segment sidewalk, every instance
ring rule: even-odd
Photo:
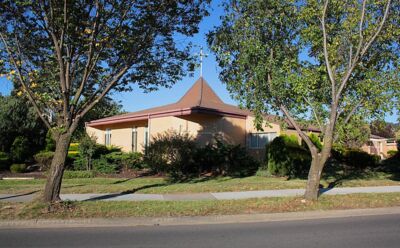
[[[180,201],[203,200],[230,200],[256,198],[275,197],[281,197],[300,196],[304,194],[304,189],[286,189],[282,190],[273,190],[253,191],[231,192],[207,193],[163,194],[140,194],[136,193],[132,194],[122,193],[85,194],[61,194],[61,200],[80,201],[93,201],[97,200],[106,201],[144,201],[148,200],[157,201]],[[321,189],[321,194],[332,195],[339,195],[361,193],[385,193],[400,192],[400,186],[377,186],[375,187],[353,187],[333,188]],[[27,202],[32,201],[36,196],[33,191],[32,193],[18,194],[0,194],[0,201],[7,202]]]

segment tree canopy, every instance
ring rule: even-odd
[[[72,135],[85,115],[109,93],[113,91],[130,91],[135,86],[146,92],[162,87],[168,87],[183,77],[192,66],[191,44],[183,41],[185,37],[191,36],[197,32],[199,22],[208,13],[206,8],[210,0],[173,1],[107,0],[82,1],[74,0],[42,0],[38,1],[22,0],[6,0],[0,2],[0,74],[7,74],[20,88],[19,95],[27,97],[46,126],[51,129],[56,142],[56,149],[45,190],[44,197],[46,201],[58,201],[61,182],[67,151]]]
[[[386,112],[394,109],[396,94],[399,90],[399,67],[400,5],[399,1],[317,0],[302,1],[292,0],[275,0],[271,1],[255,0],[232,0],[225,3],[225,14],[222,18],[222,23],[208,34],[208,41],[211,48],[215,53],[219,64],[222,69],[220,75],[221,80],[226,83],[231,93],[247,107],[256,112],[258,124],[262,121],[262,114],[276,111],[284,115],[293,126],[310,149],[313,158],[306,193],[307,199],[317,199],[320,176],[325,163],[329,157],[332,146],[339,136],[338,128],[346,126],[355,115],[370,118],[382,116]],[[324,140],[323,150],[319,151],[302,129],[303,120],[309,121],[319,126]]]

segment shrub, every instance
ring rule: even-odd
[[[174,131],[170,131],[153,138],[152,142],[150,143],[145,152],[144,160],[153,172],[170,174],[174,178],[184,177],[198,172],[198,170],[192,166],[194,163],[193,156],[196,149],[196,145],[192,137],[188,134],[180,134]]]
[[[86,168],[86,170],[91,170],[92,166],[92,162],[93,156],[96,150],[96,140],[92,137],[86,134],[81,137],[79,144],[77,148],[79,152],[79,156],[80,160],[82,160]]]
[[[120,167],[116,165],[108,162],[108,161],[103,155],[101,158],[93,160],[93,169],[97,172],[105,174],[111,174],[116,173],[119,168]]]
[[[51,165],[52,160],[54,156],[54,152],[50,151],[42,151],[34,155],[34,158],[36,162],[40,165],[40,170],[45,171],[49,169]]]
[[[161,173],[166,173],[171,181],[181,181],[198,175],[203,172],[211,172],[215,175],[245,176],[254,174],[258,168],[258,164],[247,152],[245,148],[238,146],[226,144],[217,139],[213,144],[198,148],[193,138],[187,134],[181,134],[174,132],[168,132],[153,139],[146,151],[144,160],[154,172]]]
[[[0,152],[0,171],[4,170],[8,170],[10,165],[10,158],[8,154],[4,152]]]
[[[197,166],[194,167],[199,168],[200,172],[206,171],[210,171],[214,174],[221,175],[228,175],[234,177],[238,177],[247,176],[255,174],[259,167],[259,163],[249,155],[245,148],[244,148],[239,145],[234,145],[226,144],[217,138],[215,142],[202,148],[197,148],[197,153],[195,159]]]
[[[13,173],[23,173],[25,172],[27,168],[26,164],[12,164],[10,168],[10,171]]]
[[[273,141],[266,146],[266,166],[268,170],[271,175],[281,176],[298,177],[304,176],[308,172],[311,162],[311,156],[309,151],[297,143],[291,142],[285,135],[281,135],[273,140]]]
[[[121,165],[123,168],[128,169],[142,169],[143,167],[143,156],[141,153],[135,152],[126,153],[124,152],[113,152],[103,156],[111,163]]]
[[[379,163],[380,159],[380,157],[376,155],[371,155],[363,151],[355,150],[347,150],[346,152],[345,150],[344,158],[346,165],[350,166],[352,169],[359,170],[363,170],[367,168],[372,168],[376,167]]]
[[[397,150],[390,150],[387,152],[388,156],[388,157],[392,157],[396,155],[398,152]]]
[[[314,133],[310,133],[308,136],[313,144],[317,147],[318,151],[321,151],[322,150],[322,146],[323,146],[320,140],[319,136]],[[304,141],[302,141],[302,145],[305,149],[309,150],[308,146],[307,145]]]
[[[91,171],[74,171],[66,170],[65,172],[64,170],[63,178],[65,179],[82,178],[91,178],[95,177],[95,172]]]
[[[23,162],[27,159],[28,159],[31,154],[31,148],[28,139],[24,137],[20,136],[16,137],[11,147],[10,151],[12,160],[15,162]]]
[[[52,130],[49,130],[46,135],[45,142],[45,151],[55,151],[56,145],[56,143],[52,136],[51,131]]]

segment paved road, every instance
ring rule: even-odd
[[[90,248],[113,247],[119,248],[128,247],[180,247],[184,248],[209,247],[230,248],[265,247],[288,247],[327,248],[331,247],[350,248],[364,248],[375,247],[396,248],[400,247],[400,215],[383,215],[379,216],[355,217],[328,219],[242,224],[205,225],[189,226],[168,226],[134,227],[92,228],[14,229],[0,229],[0,246],[9,248],[16,247],[55,247],[59,248],[66,247],[86,247]]]
[[[61,197],[64,200],[79,201],[92,201],[96,200],[107,201],[143,201],[147,200],[162,201],[177,201],[200,200],[223,200],[244,199],[270,197],[278,197],[299,196],[304,195],[304,189],[283,189],[281,190],[267,190],[253,191],[231,192],[203,193],[181,194],[151,194],[129,193],[116,193],[94,194],[62,194]],[[381,193],[400,192],[400,186],[375,186],[371,187],[352,187],[330,188],[322,189],[320,190],[321,194],[332,195],[338,195],[360,193]],[[35,191],[23,194],[0,194],[0,201],[11,202],[26,202],[31,201],[38,195],[34,195],[38,192]]]

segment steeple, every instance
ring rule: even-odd
[[[217,105],[224,104],[223,102],[213,90],[203,77],[200,77],[194,84],[177,103],[181,106],[188,106],[209,107],[207,108]]]

